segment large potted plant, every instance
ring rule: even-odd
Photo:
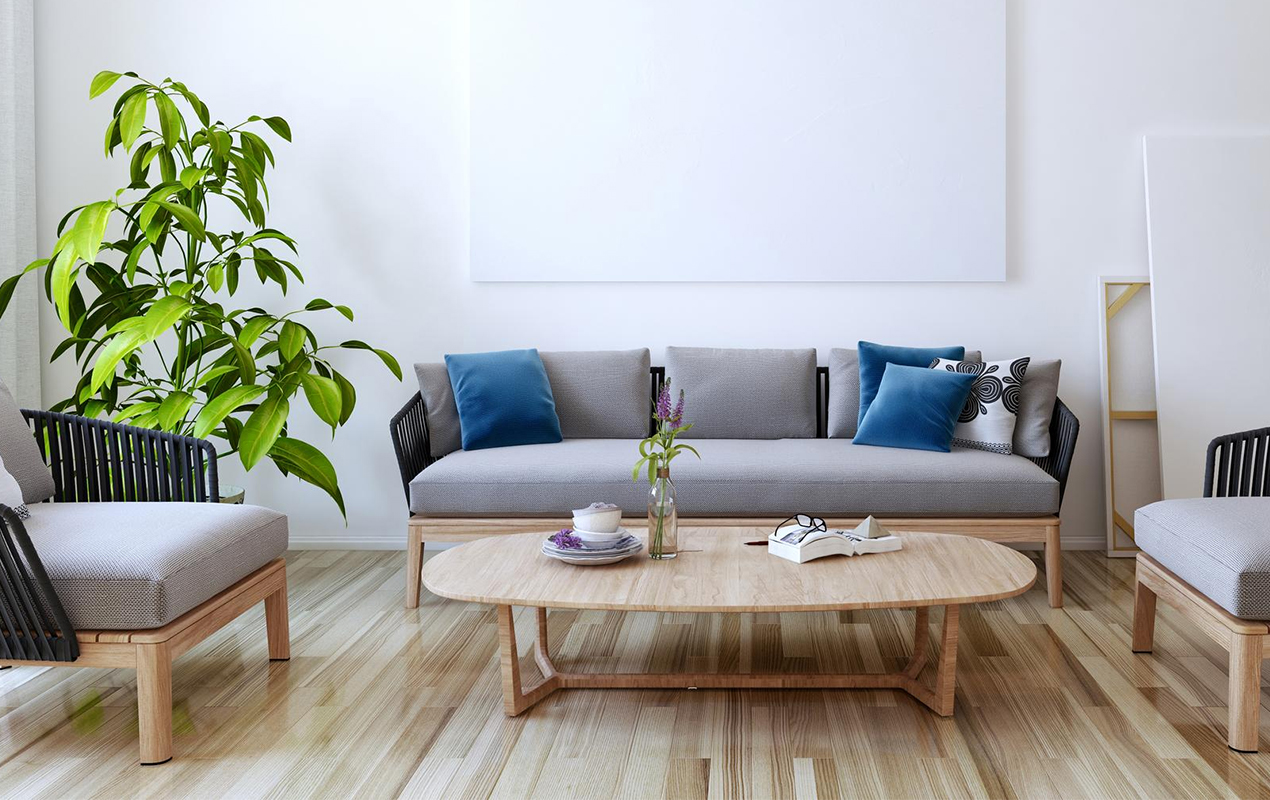
[[[45,293],[68,334],[52,353],[53,360],[73,353],[81,374],[74,394],[53,408],[223,442],[222,456],[236,453],[248,471],[265,460],[326,492],[345,513],[334,465],[318,448],[289,434],[288,418],[301,399],[334,433],[354,411],[357,391],[328,358],[336,350],[364,350],[375,354],[400,381],[401,369],[392,355],[356,339],[323,345],[304,322],[314,313],[336,313],[353,320],[351,309],[319,298],[284,314],[258,307],[233,307],[232,300],[244,278],[274,285],[283,295],[304,276],[293,261],[297,243],[280,231],[267,226],[268,193],[265,177],[275,158],[265,133],[290,141],[290,126],[281,117],[252,117],[234,126],[214,119],[203,101],[179,81],[149,82],[132,73],[101,72],[91,82],[90,99],[104,94],[125,77],[130,85],[118,96],[104,139],[108,158],[121,149],[130,155],[128,184],[110,198],[75,207],[60,220],[54,250],[0,285],[0,317],[5,312],[18,280],[43,268]],[[240,219],[242,230],[213,231],[208,221],[213,220]]]

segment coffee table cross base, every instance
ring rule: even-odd
[[[544,677],[532,687],[525,688],[521,680],[519,652],[516,643],[512,605],[497,605],[498,628],[505,712],[509,716],[517,716],[560,689],[579,688],[635,689],[698,688],[795,689],[900,689],[941,716],[952,716],[954,707],[955,673],[958,638],[959,605],[945,605],[940,647],[933,683],[928,685],[917,680],[928,660],[929,607],[916,607],[913,654],[902,671],[895,673],[791,673],[769,674],[733,673],[632,673],[600,674],[559,672],[549,656],[547,630],[547,608],[537,607],[537,636],[533,655]]]

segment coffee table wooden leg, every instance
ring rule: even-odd
[[[559,689],[559,681],[552,668],[551,675],[544,670],[545,679],[526,691],[521,683],[519,652],[516,643],[512,606],[501,605],[496,607],[499,631],[500,655],[505,713],[509,716],[517,716]],[[540,651],[545,655],[546,609],[538,609],[538,620],[540,637],[535,649],[536,659]]]
[[[927,662],[929,633],[929,607],[920,607],[915,609],[916,614],[914,634],[914,644],[911,658],[902,673],[911,679],[916,679],[919,675]]]
[[[956,675],[956,663],[959,633],[959,619],[960,605],[949,605],[944,608],[944,619],[941,637],[941,648],[935,677],[934,694],[935,704],[931,706],[934,711],[942,716],[951,716],[954,710]]]

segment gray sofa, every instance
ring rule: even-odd
[[[392,421],[391,431],[411,516],[409,541],[415,582],[414,550],[427,541],[460,541],[494,533],[543,530],[575,508],[597,499],[618,504],[632,518],[646,514],[648,484],[630,478],[638,440],[649,434],[650,400],[666,377],[688,394],[686,419],[695,425],[686,438],[703,456],[678,458],[673,471],[683,516],[734,522],[779,519],[799,510],[845,521],[872,513],[895,527],[965,533],[1007,541],[1044,542],[1055,551],[1047,558],[1052,580],[1060,580],[1057,555],[1058,515],[1078,429],[1076,417],[1055,397],[1041,425],[1047,453],[1033,458],[957,448],[945,453],[852,445],[859,405],[858,369],[854,350],[834,349],[827,367],[818,367],[815,350],[726,350],[669,347],[664,368],[650,366],[649,350],[542,353],[564,438],[560,443],[462,451],[458,416],[445,364],[416,364],[420,391]],[[1061,584],[1051,586],[1051,602],[1061,605]]]

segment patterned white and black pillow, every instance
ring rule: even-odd
[[[1012,454],[1013,435],[1020,406],[1020,390],[1030,359],[1026,357],[1010,360],[980,363],[935,359],[930,368],[978,375],[958,420],[952,439],[952,446],[977,449],[1008,455]]]

